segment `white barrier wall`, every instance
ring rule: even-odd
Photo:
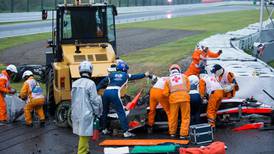
[[[229,71],[233,72],[239,85],[240,89],[236,94],[235,98],[243,99],[253,97],[258,100],[262,102],[266,103],[274,107],[274,100],[269,97],[263,90],[269,94],[274,97],[274,69],[269,66],[264,62],[244,52],[243,49],[251,49],[255,41],[258,40],[259,34],[259,23],[250,25],[243,29],[223,34],[219,34],[211,36],[198,43],[207,46],[213,51],[223,50],[223,54],[217,59],[209,59],[207,65],[208,63],[208,69],[215,64],[219,64]],[[265,21],[264,25],[267,27],[270,23],[270,21]]]

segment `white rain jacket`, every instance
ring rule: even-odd
[[[103,108],[102,107],[102,101],[101,97],[97,94],[96,86],[94,82],[90,79],[85,78],[81,78],[73,82],[72,87],[71,95],[72,97],[72,116],[71,114],[72,119],[72,123],[73,133],[78,135],[81,136],[92,136],[93,134],[93,126],[94,116],[100,116],[102,113]]]

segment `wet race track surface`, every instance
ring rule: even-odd
[[[139,50],[156,46],[161,44],[178,40],[188,36],[200,33],[199,31],[175,30],[163,30],[141,29],[122,29],[117,31],[117,45],[118,55],[125,54]],[[7,49],[1,52],[0,58],[0,62],[10,64],[10,63],[17,64],[45,64],[45,51],[48,51],[52,49],[46,48],[47,43],[46,39],[42,41],[40,41],[26,44]]]
[[[77,148],[78,138],[76,135],[72,134],[72,130],[69,128],[59,128],[55,126],[53,122],[47,122],[46,128],[39,128],[36,124],[35,128],[30,128],[25,126],[19,122],[13,124],[9,124],[4,126],[0,126],[0,153],[3,154],[23,153],[26,154],[36,154],[40,153],[45,154],[76,154]],[[214,136],[216,141],[223,141],[228,148],[226,153],[233,154],[255,154],[259,153],[264,154],[274,154],[274,130],[265,131],[257,130],[251,130],[239,132],[233,132],[232,129],[238,125],[234,125],[232,126],[223,126],[218,128]],[[147,134],[144,128],[140,128],[139,130],[134,130],[134,133],[136,133],[136,139],[149,138],[159,138],[163,139],[168,138],[167,129],[164,128],[153,131],[155,132],[151,135]],[[99,143],[105,139],[123,138],[118,136],[101,136],[101,140],[96,142],[90,141],[90,150],[92,154],[99,154],[103,153],[103,147],[98,146]],[[188,145],[189,148],[192,145]]]

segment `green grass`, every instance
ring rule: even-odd
[[[0,25],[10,25],[15,24],[26,23],[37,22],[41,21],[39,22],[48,21],[46,20],[32,20],[30,21],[21,21],[7,22],[0,22]],[[50,20],[52,19],[47,19]]]
[[[42,34],[37,34],[24,36],[12,37],[8,38],[4,38],[0,39],[0,52],[8,48],[14,47],[20,45],[27,43],[43,40],[47,39],[51,37],[51,33],[40,33]]]
[[[179,60],[191,55],[196,44],[201,40],[210,36],[211,35],[219,33],[224,33],[228,31],[238,30],[258,21],[259,17],[259,11],[255,10],[250,10],[248,11],[242,11],[223,13],[200,15],[188,17],[184,17],[169,19],[155,20],[157,21],[142,22],[119,25],[118,27],[122,29],[125,28],[138,28],[161,29],[190,30],[195,30],[202,31],[202,33],[195,35],[183,38],[177,41],[164,44],[160,45],[156,47],[150,48],[136,52],[126,55],[122,55],[121,58],[125,59],[135,70],[135,68],[139,71],[143,71],[149,68],[149,70],[158,73],[166,72],[167,68],[171,63],[175,63]]]
[[[143,50],[126,55],[122,55],[121,58],[128,62],[130,66],[132,72],[150,71],[158,75],[168,75],[168,66],[173,63],[175,63],[182,59],[186,58],[192,54],[195,46],[198,42],[212,35],[219,33],[224,33],[230,31],[242,29],[250,24],[258,22],[259,16],[259,11],[255,10],[250,10],[248,11],[242,11],[223,13],[200,15],[188,17],[184,17],[169,19],[165,19],[153,21],[145,22],[134,23],[119,25],[118,28],[138,28],[161,29],[190,30],[195,30],[202,31],[202,33],[195,35],[183,38],[179,40]],[[133,84],[129,87],[144,87],[143,85],[144,81],[140,81]],[[136,90],[139,88],[132,88],[128,90],[130,94],[136,94]]]
[[[269,65],[274,68],[274,60],[273,60],[269,62],[268,61],[268,65]]]

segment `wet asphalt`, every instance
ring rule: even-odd
[[[73,134],[71,128],[59,128],[55,126],[54,122],[47,122],[47,124],[44,128],[40,128],[37,123],[33,128],[25,127],[21,122],[17,122],[17,123],[0,126],[0,153],[3,154],[45,154],[76,154],[78,140],[78,136]],[[216,131],[214,135],[215,141],[221,141],[225,143],[228,148],[226,152],[229,154],[274,154],[274,130],[263,131],[261,130],[249,130],[240,132],[236,132],[232,131],[232,129],[243,124],[247,122],[247,121],[241,123],[237,123],[232,125],[220,126]],[[137,134],[135,138],[168,138],[167,129],[163,128],[155,130],[153,134],[149,135],[146,132],[144,128],[141,128],[133,132]],[[123,137],[119,136],[101,136],[100,140],[95,142],[90,140],[90,150],[92,154],[103,154],[103,147],[100,147],[98,144],[105,139],[121,138]],[[184,145],[184,147],[191,147],[194,145]]]

